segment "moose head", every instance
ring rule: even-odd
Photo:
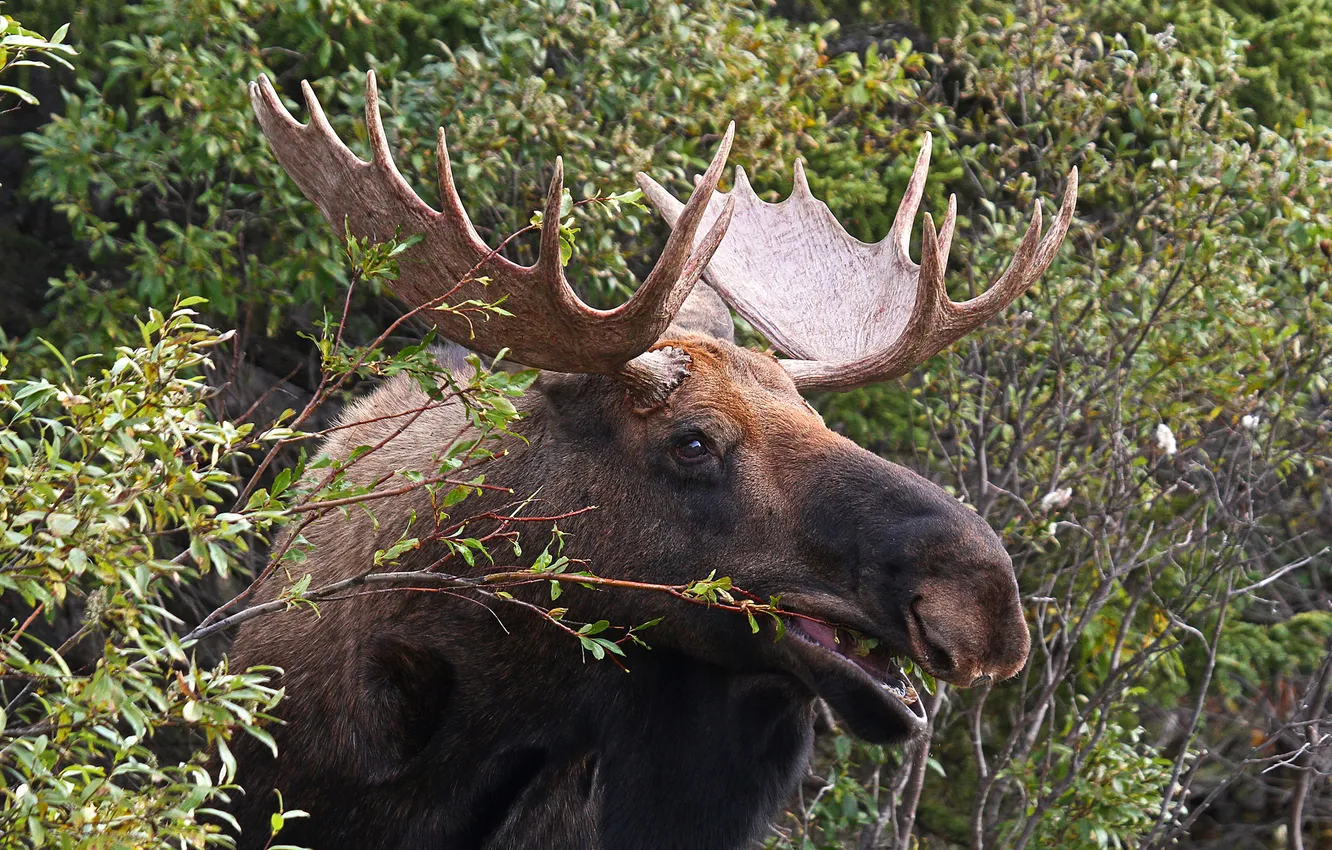
[[[249,87],[256,115],[280,163],[335,227],[377,241],[401,233],[425,236],[404,257],[393,290],[411,306],[505,298],[506,313],[476,323],[449,312],[425,311],[443,336],[471,350],[545,370],[523,403],[526,439],[493,467],[489,477],[565,510],[599,506],[567,523],[571,545],[601,576],[676,585],[716,572],[762,598],[779,597],[785,636],[770,622],[755,634],[741,617],[640,592],[584,593],[573,604],[622,623],[664,618],[626,676],[607,665],[587,664],[546,626],[438,594],[372,595],[330,604],[319,618],[300,612],[252,622],[239,635],[234,653],[244,662],[280,665],[286,690],[278,760],[243,752],[241,781],[251,792],[236,815],[260,832],[271,786],[314,814],[304,840],[386,847],[733,847],[753,838],[788,795],[808,756],[813,699],[821,696],[855,734],[879,742],[902,742],[927,726],[923,702],[895,659],[904,657],[939,679],[963,686],[1010,677],[1022,667],[1030,644],[1010,559],[986,522],[937,486],[831,432],[800,393],[854,388],[900,376],[1003,310],[1047,269],[1071,223],[1077,176],[1071,173],[1057,220],[1043,239],[1039,206],[1009,268],[983,295],[957,304],[943,285],[957,206],[951,198],[941,228],[925,213],[919,266],[907,252],[930,161],[928,135],[887,239],[872,245],[852,239],[811,192],[798,163],[792,196],[778,205],[760,201],[739,169],[731,192],[717,192],[734,128],[684,204],[644,174],[639,185],[673,229],[653,270],[624,305],[604,312],[584,305],[564,279],[556,226],[543,227],[538,260],[528,268],[503,258],[477,235],[458,197],[442,128],[438,140],[440,211],[422,202],[393,165],[371,72],[365,94],[372,161],[362,162],[336,137],[308,85],[303,85],[311,121],[298,124],[265,78]],[[403,517],[431,506],[410,494],[382,503],[378,531],[366,521],[330,515],[305,532],[315,545],[308,567],[317,583],[362,573]],[[431,410],[358,473],[370,482],[403,466],[427,469],[464,420],[456,407]],[[324,446],[334,456],[387,435],[384,414],[421,407],[422,392],[403,379],[389,382],[347,414],[353,422]],[[728,304],[790,359],[735,346]],[[558,220],[564,172],[557,158],[545,210],[545,222]],[[460,507],[486,510],[481,498]]]

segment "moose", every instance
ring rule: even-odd
[[[253,107],[277,160],[338,231],[383,242],[397,233],[424,235],[404,256],[393,292],[412,308],[436,303],[443,293],[504,304],[506,312],[475,322],[446,311],[426,311],[442,336],[480,356],[499,355],[541,372],[521,401],[521,437],[487,468],[488,479],[542,499],[543,511],[562,515],[567,548],[602,577],[677,586],[714,573],[781,608],[755,632],[741,615],[643,590],[568,590],[570,611],[619,624],[661,618],[645,648],[626,649],[629,672],[591,659],[540,615],[458,594],[383,592],[249,620],[235,638],[233,664],[280,667],[278,757],[251,740],[236,742],[242,793],[231,804],[243,848],[264,848],[277,798],[311,816],[288,822],[280,840],[320,848],[605,848],[739,848],[761,836],[807,770],[818,698],[863,740],[895,745],[923,733],[926,710],[899,658],[959,687],[1011,677],[1024,665],[1030,643],[1011,560],[989,525],[942,488],[832,432],[801,392],[846,390],[901,376],[1003,310],[1048,268],[1073,218],[1078,176],[1070,174],[1057,219],[1043,238],[1039,205],[1009,267],[985,293],[965,302],[950,301],[943,281],[957,213],[953,198],[939,230],[925,213],[918,266],[909,256],[910,237],[926,181],[931,145],[927,135],[889,235],[876,245],[856,241],[812,194],[798,163],[791,197],[775,205],[759,200],[739,168],[729,193],[716,190],[735,134],[733,124],[685,204],[643,173],[638,184],[673,230],[650,273],[624,305],[603,312],[581,302],[563,275],[557,227],[542,227],[537,262],[521,267],[480,239],[459,199],[442,127],[438,136],[439,211],[422,201],[396,169],[380,116],[374,72],[366,84],[366,121],[372,160],[363,162],[339,140],[307,83],[308,124],[296,122],[266,77],[249,85]],[[467,420],[458,403],[435,405],[416,382],[398,375],[352,406],[321,451],[336,459],[363,445],[380,445],[348,473],[367,483],[404,469],[429,472]],[[376,502],[376,519],[330,512],[305,530],[315,586],[364,573],[409,521],[437,510],[423,487]],[[736,345],[730,308],[788,358]],[[488,491],[451,508],[453,521],[496,510],[504,495]],[[558,221],[564,170],[555,160],[544,222]],[[427,544],[403,556],[400,568],[423,568],[440,555]],[[262,578],[256,598],[274,600],[288,579]],[[394,439],[395,412],[426,410]],[[456,347],[439,349],[441,361],[466,369]]]

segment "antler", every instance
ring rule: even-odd
[[[437,154],[441,211],[435,211],[416,195],[394,165],[380,116],[375,75],[371,70],[366,81],[366,123],[374,159],[364,163],[343,144],[329,124],[308,83],[301,82],[311,121],[303,126],[284,107],[266,76],[249,85],[250,98],[261,126],[280,164],[341,235],[345,222],[353,235],[378,241],[419,233],[426,237],[400,257],[399,279],[390,284],[401,299],[414,307],[437,307],[445,298],[454,305],[472,299],[488,304],[504,298],[504,309],[513,315],[468,316],[434,310],[425,311],[442,335],[473,350],[492,356],[508,347],[512,359],[527,366],[556,371],[627,375],[636,387],[680,372],[657,356],[632,364],[628,363],[650,349],[670,323],[723,238],[734,202],[728,200],[713,212],[709,228],[694,245],[696,231],[721,174],[733,137],[733,126],[727,132],[712,163],[700,181],[700,193],[679,212],[676,226],[651,273],[627,302],[611,311],[596,310],[583,303],[567,283],[560,262],[558,223],[563,185],[562,159],[557,158],[546,204],[538,259],[531,267],[518,266],[490,249],[477,235],[459,199],[451,170],[443,127],[438,132]]]
[[[1077,169],[1071,170],[1060,210],[1051,230],[1041,239],[1042,220],[1039,205],[1009,267],[985,293],[962,303],[950,301],[943,281],[955,223],[956,198],[951,196],[943,225],[936,233],[931,216],[926,212],[919,267],[910,259],[908,248],[915,215],[924,191],[932,139],[928,132],[889,234],[880,243],[866,244],[848,235],[825,204],[812,196],[801,163],[796,163],[792,195],[778,204],[766,204],[755,195],[742,168],[737,168],[734,189],[719,195],[736,204],[727,235],[710,262],[704,277],[729,303],[781,351],[797,359],[781,361],[801,389],[844,390],[900,376],[996,315],[1027,289],[1048,268],[1072,220],[1077,194]],[[687,208],[644,173],[637,180],[654,207],[675,227]],[[690,200],[691,205],[704,188],[700,182]]]

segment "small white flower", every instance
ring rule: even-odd
[[[1175,436],[1169,426],[1164,423],[1159,423],[1155,430],[1155,437],[1158,447],[1164,451],[1167,456],[1173,456],[1177,451],[1177,444]]]
[[[1251,414],[1242,417],[1240,421],[1241,427],[1248,431],[1253,432],[1257,431],[1260,423],[1259,417]]]
[[[1156,104],[1158,101],[1158,94],[1155,92],[1151,92],[1148,99],[1151,104]]]
[[[1047,513],[1055,509],[1061,509],[1067,506],[1070,502],[1072,494],[1072,487],[1066,487],[1053,490],[1045,494],[1040,501],[1040,506],[1042,511]]]

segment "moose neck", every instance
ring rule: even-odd
[[[395,798],[407,788],[432,789],[418,801],[422,809],[468,813],[457,825],[456,846],[480,846],[503,848],[564,846],[634,848],[736,848],[755,837],[788,800],[806,764],[812,738],[811,701],[789,678],[775,675],[741,675],[665,649],[629,652],[627,674],[606,663],[585,663],[556,640],[531,660],[542,659],[543,674],[534,678],[526,666],[529,698],[484,721],[463,707],[442,715],[440,729],[418,761],[419,775],[408,774],[389,796]],[[440,763],[474,765],[467,782],[454,786],[446,801],[439,798],[430,781]],[[514,632],[514,640],[541,639],[542,634]],[[533,834],[545,834],[547,843],[532,843]]]

